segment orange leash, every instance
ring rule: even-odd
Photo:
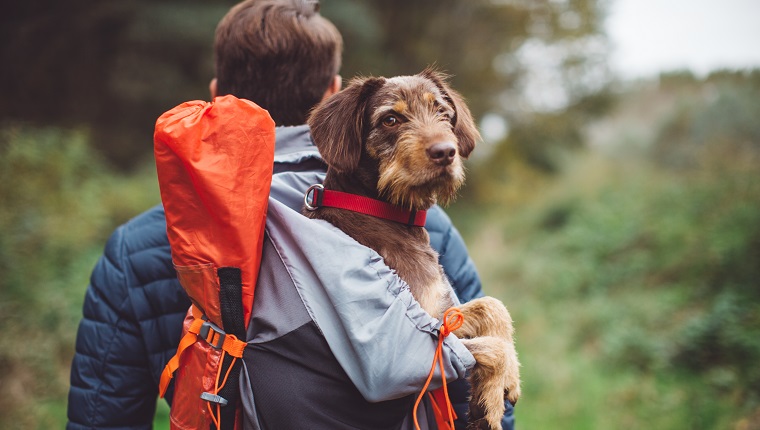
[[[417,410],[422,399],[429,386],[435,371],[436,365],[441,369],[442,387],[444,395],[450,429],[454,430],[454,414],[449,397],[448,393],[444,367],[442,351],[443,341],[450,333],[461,327],[464,321],[464,316],[458,308],[453,307],[446,310],[443,315],[442,325],[439,331],[438,342],[431,369],[427,379],[415,403],[413,411],[413,417],[416,430],[420,430],[417,415]],[[443,412],[434,405],[434,412],[438,421],[443,421]]]

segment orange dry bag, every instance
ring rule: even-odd
[[[265,110],[251,102],[230,96],[222,96],[211,102],[193,101],[184,103],[165,113],[157,120],[154,137],[154,150],[173,263],[180,281],[192,302],[177,353],[167,365],[161,377],[159,391],[163,398],[172,376],[175,382],[171,419],[171,429],[230,429],[240,427],[236,412],[239,399],[237,384],[247,325],[250,318],[260,261],[273,164],[275,137],[274,122]]]

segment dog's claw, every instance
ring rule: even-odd
[[[505,376],[504,383],[504,400],[508,401],[513,407],[517,402],[521,395],[521,387],[519,373],[519,364],[517,364],[512,370],[507,372]],[[516,356],[514,362],[517,363]]]
[[[519,385],[515,387],[517,388],[509,389],[505,390],[504,397],[505,400],[509,402],[512,406],[516,405],[518,401],[520,396],[520,392]]]

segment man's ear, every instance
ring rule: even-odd
[[[469,109],[461,95],[449,87],[447,83],[447,76],[431,67],[428,67],[419,75],[430,80],[438,87],[444,98],[455,111],[452,121],[453,131],[458,141],[459,152],[462,157],[467,158],[474,148],[477,141],[481,138]]]
[[[335,75],[332,80],[330,84],[323,95],[321,102],[340,91],[342,87],[342,77],[339,75]]]
[[[361,155],[366,118],[366,108],[371,97],[385,82],[385,78],[356,78],[343,90],[331,96],[313,110],[307,121],[311,131],[311,136],[324,160],[330,167],[341,173],[349,173],[358,167]]]
[[[209,86],[209,90],[212,102],[217,95],[217,78],[215,77],[210,81]]]

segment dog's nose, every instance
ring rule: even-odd
[[[444,166],[453,163],[456,153],[456,146],[451,142],[444,141],[440,142],[437,142],[427,148],[428,157],[435,163]]]

